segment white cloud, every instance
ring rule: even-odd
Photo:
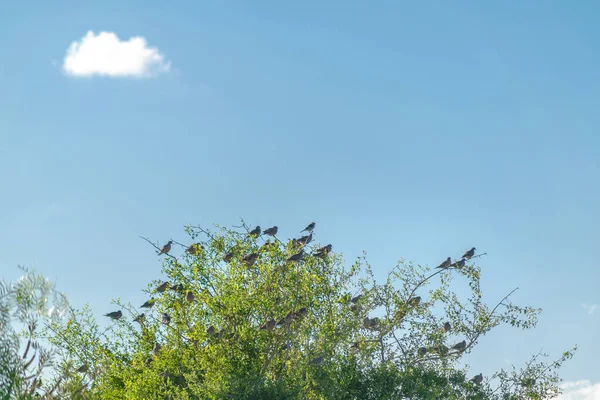
[[[556,398],[556,400],[600,400],[600,383],[592,383],[588,380],[579,380],[581,381],[570,382],[566,382],[560,385],[563,390],[563,394]]]
[[[84,77],[99,76],[122,77],[151,77],[169,71],[171,64],[157,48],[148,47],[145,38],[140,36],[132,37],[125,41],[121,41],[115,33],[109,32],[101,32],[97,34],[89,30],[81,40],[72,42],[67,51],[63,65],[64,72],[71,76]]]
[[[588,311],[588,314],[593,315],[596,310],[598,309],[598,305],[596,304],[590,305],[584,304],[582,304],[580,305]]]

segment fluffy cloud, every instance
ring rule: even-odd
[[[563,394],[556,398],[556,400],[600,400],[600,383],[592,383],[588,380],[580,380],[582,381],[570,382],[566,382],[560,385],[563,390]]]
[[[145,38],[139,36],[130,38],[125,41],[120,40],[116,34],[111,32],[101,32],[96,35],[90,30],[81,40],[72,42],[67,51],[63,65],[64,72],[71,76],[84,77],[99,76],[122,77],[152,77],[170,70],[170,61],[166,61],[164,55],[156,48],[148,47]]]

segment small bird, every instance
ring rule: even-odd
[[[410,306],[415,307],[419,306],[421,301],[421,297],[420,296],[416,296],[418,297],[411,298],[408,303]]]
[[[304,308],[300,308],[297,312],[293,314],[293,318],[298,320],[303,318],[307,313],[307,308],[303,307]]]
[[[154,355],[158,355],[158,354],[162,347],[160,344],[160,343],[156,342],[153,348],[153,353]]]
[[[261,230],[260,226],[256,226],[253,230],[249,232],[249,236],[257,237],[261,234]]]
[[[120,309],[119,311],[111,312],[104,315],[114,320],[117,320],[121,318],[122,316],[122,312]]]
[[[426,355],[427,353],[427,348],[425,347],[420,347],[417,352],[420,357],[421,355],[421,357]]]
[[[333,245],[329,244],[316,250],[315,255],[317,257],[323,258],[328,255],[331,251],[332,250],[332,246]]]
[[[278,227],[277,226],[273,226],[273,227],[267,229],[263,231],[263,234],[270,236],[274,236],[276,235],[278,231]]]
[[[258,253],[252,253],[245,255],[242,259],[242,261],[249,267],[253,265],[256,261],[258,258]]]
[[[483,377],[481,373],[480,373],[476,375],[469,381],[472,382],[478,384],[482,383],[483,379]]]
[[[226,262],[230,262],[234,254],[232,249],[223,256],[223,260]]]
[[[86,364],[84,364],[78,368],[77,371],[77,372],[81,373],[85,373],[88,372],[89,368],[90,367]]]
[[[301,233],[304,232],[312,232],[315,227],[315,222],[311,222],[306,228],[301,231]]]
[[[302,260],[304,257],[304,250],[299,250],[301,251],[297,253],[288,257],[286,261],[291,262],[296,262]]]
[[[462,258],[469,259],[473,257],[475,253],[476,248],[474,247],[472,247],[472,248],[463,254]]]
[[[210,337],[211,336],[215,335],[216,331],[216,329],[212,325],[207,329],[207,333]]]
[[[143,312],[135,317],[133,321],[138,323],[142,324],[145,318],[145,314]]]
[[[168,254],[171,249],[171,248],[173,241],[171,240],[169,240],[161,249],[158,255],[167,254]]]
[[[184,290],[183,284],[177,284],[172,286],[168,289],[174,292],[180,292]]]
[[[152,308],[155,302],[155,299],[152,299],[152,298],[148,300],[145,303],[140,306],[140,308]]]
[[[171,321],[171,318],[169,314],[165,313],[163,313],[162,316],[162,320],[161,322],[165,325],[169,325]]]
[[[313,365],[317,366],[322,364],[324,360],[324,357],[320,356],[318,357],[316,357],[309,361],[309,365]]]
[[[446,322],[444,323],[442,328],[444,332],[449,332],[451,328],[451,324],[448,322]]]
[[[165,292],[169,286],[169,282],[164,282],[156,288],[156,291],[160,293]]]
[[[188,291],[186,295],[186,301],[189,303],[193,302],[195,298],[195,297],[192,291]]]
[[[362,299],[363,295],[361,294],[359,295],[358,295],[352,298],[350,301],[352,304],[356,304],[357,303]]]
[[[466,341],[464,340],[452,346],[452,349],[455,350],[461,351],[461,352],[466,349]]]
[[[449,257],[437,267],[435,268],[438,269],[446,269],[450,267],[452,263],[451,261],[451,257]]]
[[[452,264],[451,266],[455,268],[461,268],[465,266],[466,261],[464,258]]]
[[[295,244],[302,245],[300,246],[304,246],[306,245],[312,241],[312,232],[311,234],[304,236],[296,240]]]
[[[186,250],[187,253],[191,255],[195,255],[203,248],[202,244],[198,243],[193,243],[195,244],[190,245]]]

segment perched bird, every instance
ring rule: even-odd
[[[145,318],[145,314],[143,312],[135,317],[133,321],[142,324]]]
[[[169,282],[164,282],[156,288],[156,291],[160,293],[164,292],[169,286]]]
[[[276,235],[278,231],[278,227],[277,226],[273,226],[273,227],[267,229],[263,231],[263,234],[270,236],[274,236]]]
[[[317,366],[322,364],[324,360],[324,357],[322,356],[318,356],[320,357],[316,357],[309,361],[309,365],[313,365]]]
[[[253,265],[256,261],[258,258],[258,253],[252,253],[245,255],[242,259],[242,261],[249,267]]]
[[[362,298],[364,296],[361,294],[359,295],[358,295],[354,297],[349,301],[354,304],[358,303]]]
[[[462,258],[469,259],[473,257],[475,253],[476,248],[474,247],[472,247],[472,248],[463,254]]]
[[[307,315],[307,308],[303,307],[304,308],[300,308],[297,312],[293,314],[293,318],[298,320],[303,318],[303,317]]]
[[[226,262],[230,262],[234,254],[232,249],[223,256],[223,260]]]
[[[380,322],[380,318],[377,317],[373,318],[365,317],[363,321],[363,326],[368,329],[372,330],[376,330],[378,327]]]
[[[451,257],[449,257],[437,267],[435,268],[438,269],[446,269],[450,267],[452,263],[451,261]]]
[[[466,261],[464,258],[452,264],[452,267],[457,268],[461,268],[465,266]]]
[[[211,336],[215,335],[216,331],[216,329],[212,325],[207,329],[207,333],[210,337]]]
[[[427,353],[427,348],[425,347],[420,347],[417,352],[420,357],[421,355],[421,357],[426,355]]]
[[[198,243],[193,243],[195,244],[190,245],[186,250],[187,253],[191,255],[196,255],[199,251],[199,250],[203,249],[203,248],[202,244]]]
[[[296,244],[303,246],[304,246],[312,241],[312,232],[311,234],[304,236],[303,236],[295,241],[295,245]]]
[[[316,250],[315,255],[317,257],[323,258],[328,255],[331,251],[332,250],[332,246],[333,245],[329,244]]]
[[[162,347],[160,344],[160,343],[156,342],[153,348],[153,351],[154,355],[158,355],[158,354]]]
[[[482,383],[483,379],[483,377],[481,373],[480,373],[476,375],[469,381],[472,382],[478,384]]]
[[[152,298],[148,300],[145,303],[140,306],[140,308],[152,308],[155,302],[155,299],[152,299]]]
[[[253,230],[249,232],[249,236],[257,237],[258,236],[261,234],[261,230],[260,226],[256,226]]]
[[[449,322],[446,322],[444,323],[442,328],[444,332],[449,332],[451,328],[451,326]]]
[[[193,302],[195,298],[195,297],[192,291],[188,291],[186,295],[186,301],[189,303]]]
[[[291,262],[296,262],[302,260],[304,257],[304,250],[301,250],[301,251],[295,254],[288,257],[286,261]]]
[[[164,254],[168,254],[171,249],[171,246],[173,242],[172,240],[169,240],[161,249],[158,255]]]
[[[311,222],[306,228],[301,231],[301,233],[304,232],[312,232],[315,227],[315,222]]]
[[[117,320],[121,318],[122,316],[122,312],[120,309],[119,311],[111,312],[104,315],[114,320]]]
[[[163,313],[161,322],[165,325],[169,325],[171,321],[171,318],[169,314],[165,313]]]
[[[173,291],[174,292],[180,292],[184,290],[183,284],[178,284],[170,287],[169,290]]]
[[[89,368],[90,367],[86,364],[84,364],[78,368],[77,371],[77,372],[81,373],[85,373],[88,372]]]
[[[452,346],[452,349],[455,350],[462,351],[466,349],[466,341],[464,340]]]
[[[419,306],[421,301],[421,297],[420,296],[416,296],[418,297],[411,298],[408,303],[410,306],[415,307]]]

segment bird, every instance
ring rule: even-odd
[[[455,268],[461,268],[465,266],[466,261],[464,258],[452,264],[451,266]]]
[[[358,303],[363,296],[361,293],[360,295],[358,295],[354,297],[349,301],[354,304]]]
[[[253,236],[256,237],[260,235],[261,234],[261,230],[260,226],[256,226],[253,230],[248,233],[249,236]]]
[[[272,331],[275,327],[277,324],[277,323],[274,319],[270,319],[264,324],[260,327],[261,330],[265,330]]]
[[[161,322],[165,325],[169,325],[171,321],[171,318],[169,314],[165,313],[163,313],[162,316],[162,320]]]
[[[195,298],[195,297],[192,291],[188,291],[186,295],[186,301],[189,303],[193,302]]]
[[[451,257],[449,257],[437,267],[435,268],[438,269],[446,269],[450,267],[452,263],[451,261]]]
[[[312,232],[315,227],[315,222],[311,222],[307,227],[300,232]]]
[[[444,332],[449,332],[451,328],[451,326],[449,322],[446,322],[444,323],[442,328]]]
[[[232,249],[223,256],[223,260],[226,262],[230,262],[234,254]]]
[[[249,267],[253,265],[257,259],[259,255],[256,253],[252,253],[245,255],[242,259],[242,261]]]
[[[207,333],[210,337],[211,336],[215,335],[216,331],[216,329],[212,325],[207,329]]]
[[[77,371],[77,372],[81,373],[85,373],[89,370],[89,366],[86,364],[84,364],[78,368]]]
[[[183,291],[183,284],[177,284],[172,286],[168,289],[174,292],[179,292]]]
[[[148,300],[145,303],[140,306],[140,308],[152,308],[155,302],[156,301],[152,298]]]
[[[327,245],[316,250],[315,255],[316,256],[322,258],[323,258],[330,253],[332,249],[332,245],[330,244]]]
[[[154,356],[155,354],[156,356],[161,349],[162,347],[159,342],[155,343],[154,348],[153,346],[153,350]]]
[[[303,236],[295,241],[295,244],[300,244],[298,245],[304,246],[312,241],[312,233],[308,234],[310,235]]]
[[[133,321],[142,324],[145,318],[145,314],[143,312],[135,317]]]
[[[482,383],[483,379],[483,377],[481,373],[480,373],[476,375],[471,379],[470,378],[470,382],[472,382],[476,384],[478,384]]]
[[[299,250],[301,251],[297,253],[288,257],[286,261],[291,262],[296,262],[302,260],[304,257],[304,250]]]
[[[293,318],[298,320],[303,318],[307,313],[307,309],[308,308],[305,307],[301,308],[296,312],[293,314]]]
[[[419,305],[421,301],[421,297],[419,296],[412,298],[408,301],[409,305],[415,307],[419,306]]]
[[[111,312],[104,315],[114,320],[117,320],[121,318],[122,316],[122,312],[120,309],[119,311]]]
[[[169,282],[164,282],[156,288],[156,291],[160,293],[164,292],[169,286]]]
[[[452,346],[452,349],[455,350],[462,351],[466,349],[466,341],[464,340]]]
[[[472,247],[472,248],[463,254],[462,258],[469,259],[473,257],[475,253],[476,248],[474,247]]]
[[[420,347],[417,352],[420,357],[425,356],[427,352],[427,348],[425,347]]]
[[[171,249],[171,246],[173,242],[172,240],[169,240],[161,249],[158,254],[159,255],[164,254],[168,254]]]
[[[313,365],[317,366],[322,364],[324,360],[324,357],[322,356],[318,356],[320,357],[316,357],[309,361],[309,365]]]
[[[203,246],[199,243],[195,243],[191,245],[186,249],[186,252],[191,255],[196,255],[200,249],[203,249]]]
[[[267,229],[263,231],[263,234],[270,236],[274,236],[276,235],[278,231],[278,227],[277,226],[273,226],[273,227]]]

